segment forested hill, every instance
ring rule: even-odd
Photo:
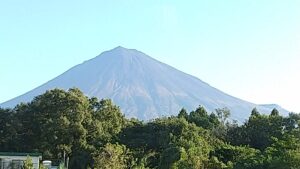
[[[0,151],[15,152],[42,152],[44,159],[55,159],[60,162],[69,161],[68,165],[70,169],[104,168],[123,169],[167,169],[171,168],[184,169],[298,169],[300,165],[300,132],[299,128],[300,118],[299,114],[294,114],[284,117],[275,109],[268,115],[262,115],[256,109],[252,109],[251,116],[241,125],[226,122],[230,115],[230,109],[218,109],[213,113],[209,113],[201,106],[190,112],[183,109],[179,112],[173,112],[179,115],[166,118],[159,118],[146,123],[135,119],[126,119],[118,107],[109,100],[102,100],[86,97],[79,89],[71,89],[67,91],[54,89],[36,97],[29,103],[18,105],[12,109],[0,109]],[[63,160],[65,153],[68,160]]]
[[[231,118],[242,122],[247,119],[250,115],[251,110],[255,107],[263,114],[269,113],[273,108],[277,108],[284,115],[288,115],[289,112],[277,105],[259,105],[245,101],[229,95],[215,88],[195,77],[180,71],[168,65],[158,61],[139,51],[132,49],[127,49],[120,46],[109,51],[104,52],[98,56],[74,67],[59,76],[40,86],[20,96],[1,104],[2,107],[12,107],[21,102],[26,102],[43,93],[47,90],[58,88],[66,90],[75,87],[79,88],[85,95],[96,97],[99,99],[104,98],[112,99],[120,108],[127,118],[133,117],[142,120],[148,120],[160,117],[175,115],[183,107],[190,111],[195,109],[200,105],[204,106],[210,112],[217,108],[228,107],[231,111]]]

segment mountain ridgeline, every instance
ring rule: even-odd
[[[270,113],[274,107],[277,109],[285,116],[288,112],[277,105],[259,105],[245,101],[229,95],[215,88],[195,77],[180,71],[168,65],[158,61],[143,53],[134,49],[127,49],[120,46],[109,51],[104,52],[98,56],[73,67],[61,75],[38,87],[20,96],[1,104],[0,107],[13,107],[22,102],[29,102],[36,96],[41,94],[50,89],[58,88],[66,90],[75,87],[80,89],[86,96],[101,98],[109,98],[120,107],[125,116],[129,118],[134,117],[143,120],[147,120],[164,116],[176,115],[179,110],[183,107],[191,111],[201,105],[211,112],[218,108],[222,108],[227,107],[231,112],[231,118],[242,122],[249,117],[252,109],[256,107],[261,113],[266,114]]]

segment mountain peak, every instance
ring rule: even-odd
[[[11,107],[21,102],[27,102],[36,96],[54,88],[67,89],[74,87],[81,89],[87,96],[101,98],[110,98],[119,106],[126,117],[135,117],[140,119],[147,120],[163,116],[176,115],[183,106],[188,110],[193,110],[200,105],[204,106],[207,110],[212,112],[217,108],[222,108],[226,107],[230,109],[232,114],[232,119],[236,119],[242,122],[249,116],[251,111],[254,107],[258,107],[259,111],[263,113],[270,113],[274,106],[262,106],[247,102],[224,93],[217,89],[210,86],[199,79],[178,70],[151,57],[144,53],[134,49],[129,49],[120,46],[102,53],[94,58],[75,66],[59,76],[40,86],[16,98],[6,102],[0,105],[2,107]]]
[[[118,46],[108,51],[113,52],[136,52],[143,53],[135,49],[130,49],[122,46]]]
[[[124,56],[137,55],[143,53],[135,49],[132,49],[126,48],[122,46],[118,46],[114,48],[105,52],[104,52],[99,55],[102,55],[106,53],[110,53],[110,55],[118,56],[122,56],[126,55]]]
[[[137,61],[153,59],[151,57],[142,52],[135,49],[132,49],[126,48],[122,46],[118,46],[110,50],[104,52],[97,56],[97,57],[90,60],[88,61],[94,61],[96,58],[96,62],[106,62],[103,60],[116,61],[125,61],[126,63],[131,60],[132,62],[133,60]]]
[[[113,47],[112,51],[115,50],[129,50],[129,49],[122,46],[118,46],[114,48]]]

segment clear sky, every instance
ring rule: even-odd
[[[217,88],[237,97],[256,103],[276,103],[291,111],[300,112],[300,0],[193,0],[189,1],[177,0],[162,1],[158,0],[108,0],[83,1],[75,0],[53,0],[49,1],[33,0],[0,0],[0,103],[13,98],[42,84],[62,73],[73,66],[94,57],[102,52],[120,45],[124,47],[137,49],[159,60],[197,77]]]

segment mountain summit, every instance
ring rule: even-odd
[[[42,94],[47,90],[55,88],[68,89],[74,87],[81,89],[86,95],[101,98],[110,98],[119,106],[126,117],[134,117],[145,120],[163,116],[177,115],[178,111],[183,107],[189,110],[192,110],[202,104],[208,111],[213,111],[217,108],[222,108],[226,107],[231,110],[232,118],[242,122],[245,119],[250,115],[251,110],[255,107],[262,113],[270,113],[274,107],[286,115],[287,111],[276,105],[271,106],[257,105],[231,96],[211,86],[197,78],[180,71],[166,64],[160,62],[141,52],[134,49],[127,49],[120,46],[108,51],[104,52],[96,57],[81,64],[75,66],[59,76],[40,86],[20,96],[1,104],[1,107],[11,107],[21,102],[28,102],[36,96]]]

